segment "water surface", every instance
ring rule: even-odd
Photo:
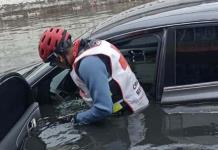
[[[113,117],[109,118],[103,122],[87,126],[74,127],[71,123],[66,123],[64,124],[57,121],[40,121],[36,130],[32,133],[31,149],[34,144],[35,149],[64,150],[75,150],[79,149],[86,150],[128,150],[126,149],[135,150],[174,150],[214,150],[218,148],[218,106],[205,105],[193,106],[188,106],[162,107],[155,105],[151,105],[147,110],[142,113],[128,116]],[[80,106],[75,107],[75,101],[68,101],[64,111],[59,109],[65,105],[66,105],[66,101],[53,106],[53,112],[59,112],[59,114],[69,113],[69,111],[74,112],[80,108]]]
[[[22,67],[35,62],[40,61],[38,54],[38,44],[41,33],[47,28],[54,26],[57,27],[63,27],[67,29],[71,34],[74,39],[99,23],[105,20],[111,16],[120,12],[127,9],[143,3],[143,1],[139,0],[135,2],[114,4],[112,5],[104,5],[93,7],[88,7],[88,6],[83,9],[77,6],[77,7],[69,5],[70,6],[63,6],[64,8],[57,6],[50,8],[46,11],[47,8],[42,8],[31,13],[33,16],[26,17],[26,12],[29,16],[30,12],[23,11],[19,12],[19,15],[14,14],[13,11],[5,14],[1,17],[1,13],[0,16],[0,72],[2,72],[17,68]],[[73,10],[77,8],[81,10]]]

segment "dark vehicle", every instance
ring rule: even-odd
[[[16,73],[11,73],[6,75],[5,75],[0,78],[0,94],[1,100],[2,102],[0,106],[0,110],[2,121],[0,125],[0,141],[1,139],[0,148],[2,150],[16,150],[22,148],[24,140],[27,136],[27,135],[31,130],[33,128],[36,126],[36,121],[39,119],[40,115],[38,103],[33,101],[32,98],[31,90],[30,86],[25,79],[20,74]]]
[[[145,4],[121,13],[109,19],[82,36],[84,38],[95,38],[109,41],[119,48],[126,58],[142,85],[149,99],[150,103],[160,104],[164,108],[174,105],[187,105],[192,104],[192,106],[204,103],[215,105],[213,104],[217,102],[218,96],[218,2],[198,0],[183,0],[185,1],[164,2],[164,1]],[[39,117],[38,103],[41,105],[48,104],[55,100],[64,100],[73,98],[76,87],[72,81],[70,75],[70,70],[65,70],[45,64],[32,65],[30,69],[20,71],[23,77],[16,73],[11,73],[8,75],[4,75],[0,81],[0,96],[3,103],[0,107],[2,117],[5,122],[1,122],[1,138],[0,149],[20,149],[22,144],[22,139],[34,125],[34,120]],[[20,104],[25,102],[25,108]],[[168,119],[168,122],[173,122],[173,119]],[[13,144],[14,148],[7,148]],[[32,96],[27,98],[29,92]],[[14,117],[9,119],[10,114]],[[175,129],[184,127],[174,127]],[[171,137],[171,132],[167,132]],[[168,129],[166,122],[166,128]]]

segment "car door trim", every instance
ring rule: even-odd
[[[168,25],[164,25],[152,27],[145,28],[135,29],[128,30],[125,32],[126,31],[122,31],[122,32],[117,34],[115,33],[117,35],[112,34],[111,36],[109,33],[109,36],[105,35],[106,36],[102,35],[103,36],[99,35],[98,37],[98,33],[95,37],[95,35],[90,35],[94,37],[91,38],[94,38],[103,37],[104,40],[107,40],[119,37],[120,36],[126,36],[124,35],[129,34],[139,32],[145,31],[156,30],[164,28],[168,28],[182,26],[195,25],[208,23],[209,24],[217,24],[218,22],[218,20],[205,20],[203,21],[197,21],[191,22],[177,23]]]
[[[218,86],[218,81],[213,81],[215,82],[209,82],[194,84],[183,85],[177,86],[166,87],[165,86],[164,91],[168,92],[175,91],[193,89],[207,87],[211,87]]]
[[[17,148],[19,145],[19,141],[21,137],[21,135],[24,131],[26,127],[27,128],[29,122],[33,119],[36,114],[37,118],[34,119],[38,119],[39,117],[39,113],[37,112],[40,112],[38,105],[38,103],[34,103],[31,105],[30,106],[26,111],[24,114],[25,116],[26,112],[27,112],[32,109],[29,108],[35,107],[34,108],[33,112],[32,110],[31,113],[27,116],[28,120],[26,120],[24,125],[21,129],[17,137],[16,144]],[[22,120],[23,115],[21,118]]]

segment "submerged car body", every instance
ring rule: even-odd
[[[126,11],[113,17],[86,33],[82,38],[95,38],[109,41],[121,50],[141,83],[151,103],[157,103],[163,105],[182,104],[192,104],[208,102],[214,104],[218,97],[218,33],[218,2],[198,0],[191,1],[189,0],[168,2],[160,1],[147,4]],[[21,149],[23,141],[20,138],[20,134],[26,135],[28,131],[24,132],[23,128],[28,129],[27,123],[32,128],[32,120],[39,118],[38,103],[42,105],[49,103],[54,100],[64,100],[72,97],[77,89],[69,74],[70,70],[64,70],[60,68],[49,66],[49,64],[37,64],[26,70],[19,70],[23,77],[15,73],[7,75],[3,75],[0,85],[0,97],[5,99],[1,109],[1,114],[6,114],[11,108],[11,103],[18,102],[17,97],[21,93],[26,93],[25,89],[22,92],[17,82],[22,82],[21,86],[30,85],[28,91],[32,94],[32,98],[27,97],[19,99],[31,101],[26,105],[25,110],[20,111],[21,115],[8,125],[6,120],[5,126],[10,127],[5,131],[8,133],[1,133],[1,138],[0,149],[6,149],[8,143],[16,146],[10,149]],[[10,97],[5,96],[5,92],[14,96]],[[10,84],[9,88],[4,83]],[[24,122],[20,122],[24,116]],[[13,87],[14,91],[10,91]],[[18,112],[11,112],[12,114]]]

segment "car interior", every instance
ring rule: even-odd
[[[54,67],[52,71],[47,74],[38,82],[34,85],[32,90],[33,92],[34,100],[35,98],[40,105],[49,104],[53,102],[61,101],[70,99],[75,98],[76,94],[78,90],[76,86],[72,80],[70,74],[70,70],[68,69],[63,69],[55,67]]]

